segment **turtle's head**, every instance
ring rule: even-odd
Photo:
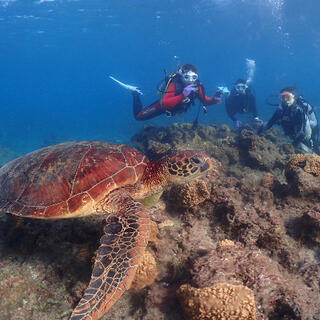
[[[201,176],[213,167],[213,163],[211,159],[205,154],[201,152],[189,151],[183,151],[172,155],[166,156],[166,161],[164,162],[167,166],[166,179],[168,183],[180,183],[192,180]]]
[[[201,152],[189,151],[182,151],[171,155],[166,156],[154,162],[149,162],[144,172],[139,184],[134,186],[132,192],[134,199],[144,199],[154,194],[160,194],[165,186],[169,184],[175,184],[184,183],[204,175],[207,171],[213,168],[213,162],[207,155]]]

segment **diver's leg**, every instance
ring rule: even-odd
[[[133,98],[133,112],[135,119],[137,115],[143,108],[142,103],[140,98],[140,94],[134,91],[132,92]]]
[[[133,92],[133,110],[134,116],[136,120],[147,120],[155,117],[163,113],[163,110],[159,101],[157,101],[149,106],[143,109],[142,104],[140,99],[140,95],[135,92]]]

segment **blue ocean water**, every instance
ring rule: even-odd
[[[278,93],[283,86],[296,85],[301,93],[315,106],[320,106],[319,83],[320,59],[320,2],[313,0],[150,0],[119,0],[115,1],[95,0],[0,0],[0,144],[21,154],[52,143],[73,140],[98,140],[129,143],[132,135],[145,125],[168,125],[174,122],[180,123],[194,120],[197,108],[174,118],[162,116],[149,121],[137,122],[132,116],[132,98],[130,94],[107,77],[112,75],[120,80],[140,87],[144,93],[142,99],[145,107],[156,99],[156,87],[164,75],[163,70],[174,71],[178,64],[189,62],[196,65],[208,95],[212,95],[220,84],[230,86],[236,79],[247,77],[246,58],[256,60],[256,69],[252,84],[256,94],[258,109],[262,119],[267,120],[275,110],[264,102],[268,95]],[[208,124],[232,124],[226,116],[224,104],[209,107],[207,115],[201,115],[200,122]]]

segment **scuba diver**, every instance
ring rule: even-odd
[[[314,109],[301,95],[297,96],[295,87],[286,87],[280,91],[280,96],[281,102],[277,109],[269,121],[262,126],[258,131],[259,134],[270,128],[275,124],[279,124],[283,129],[285,134],[293,141],[293,145],[298,148],[307,153],[314,153],[319,154],[319,127],[317,118]]]
[[[235,114],[239,113],[240,114],[252,114],[254,118],[255,123],[262,125],[263,121],[259,119],[256,108],[256,102],[255,97],[252,93],[250,88],[248,85],[248,80],[238,79],[234,85],[230,93],[226,97],[225,102],[227,114],[234,123],[235,128],[238,129],[242,125],[241,121],[236,118]]]
[[[169,77],[166,77],[164,85],[158,88],[161,98],[156,101],[147,107],[143,108],[140,96],[143,93],[136,87],[126,85],[111,77],[114,80],[131,91],[133,95],[133,113],[136,120],[147,120],[158,116],[165,113],[168,116],[173,116],[187,111],[195,102],[197,97],[203,105],[204,111],[206,112],[205,107],[209,105],[218,104],[222,102],[223,90],[218,90],[213,97],[207,97],[205,94],[205,90],[199,79],[198,73],[196,67],[191,64],[183,64],[177,71],[172,73]]]

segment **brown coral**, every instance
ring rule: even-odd
[[[139,290],[144,288],[149,285],[151,285],[155,280],[158,274],[158,272],[155,259],[152,254],[147,251],[146,251],[142,258],[142,260],[137,269],[134,280],[133,281],[131,287],[132,289]]]
[[[245,286],[240,285],[238,286],[225,283],[219,283],[211,287],[199,289],[186,284],[181,286],[178,291],[179,298],[187,318],[191,320],[252,320],[256,319],[255,302],[253,292]]]
[[[139,290],[144,288],[152,284],[155,280],[158,274],[158,271],[156,261],[153,255],[149,251],[145,251],[144,256],[143,254],[142,260],[138,266],[136,272],[135,277],[132,283],[131,288],[135,290]],[[151,227],[151,233],[149,241],[155,244],[159,241],[157,237],[159,231],[158,226],[155,222],[152,222]]]
[[[210,198],[210,193],[207,186],[205,182],[201,180],[196,180],[184,185],[178,185],[172,188],[169,197],[177,203],[183,207],[195,206],[201,203]]]
[[[318,246],[320,242],[320,212],[318,211],[313,210],[309,210],[305,212],[304,212],[301,218],[297,219],[296,224],[296,229],[297,237],[301,240],[299,241],[303,241],[310,246]]]
[[[240,149],[242,156],[242,160],[245,165],[254,168],[259,168],[265,170],[270,171],[274,168],[286,158],[286,155],[279,153],[277,146],[270,141],[262,137],[257,136],[250,130],[245,129],[241,131],[241,134],[238,138],[238,145]]]
[[[293,170],[297,168],[301,168],[306,172],[315,176],[319,177],[320,175],[320,156],[315,155],[311,154],[297,154],[287,163],[285,171],[287,175],[288,174]]]
[[[233,241],[226,239],[224,240],[223,240],[219,242],[218,241],[217,247],[221,248],[223,247],[227,247],[231,246],[231,247],[235,246],[235,243]]]
[[[237,242],[232,245],[218,245],[216,250],[213,250],[206,255],[196,259],[191,270],[191,285],[198,288],[206,288],[209,286],[214,286],[220,283],[226,283],[234,285],[245,286],[253,290],[257,303],[258,301],[257,319],[319,319],[320,312],[318,307],[319,293],[313,291],[302,281],[298,277],[285,272],[281,266],[260,251],[251,247],[245,247],[241,244]],[[197,319],[210,319],[208,318],[194,318]]]
[[[287,164],[285,170],[285,175],[292,192],[294,195],[298,195],[302,197],[314,198],[318,200],[320,196],[320,156],[309,154],[296,154]]]
[[[266,173],[262,178],[261,183],[262,186],[266,188],[268,188],[272,187],[275,181],[275,179],[274,175],[270,173]]]
[[[157,141],[151,140],[151,138],[148,142],[148,148],[152,154],[159,156],[162,156],[168,153],[172,148],[170,144],[166,143],[161,143]]]

